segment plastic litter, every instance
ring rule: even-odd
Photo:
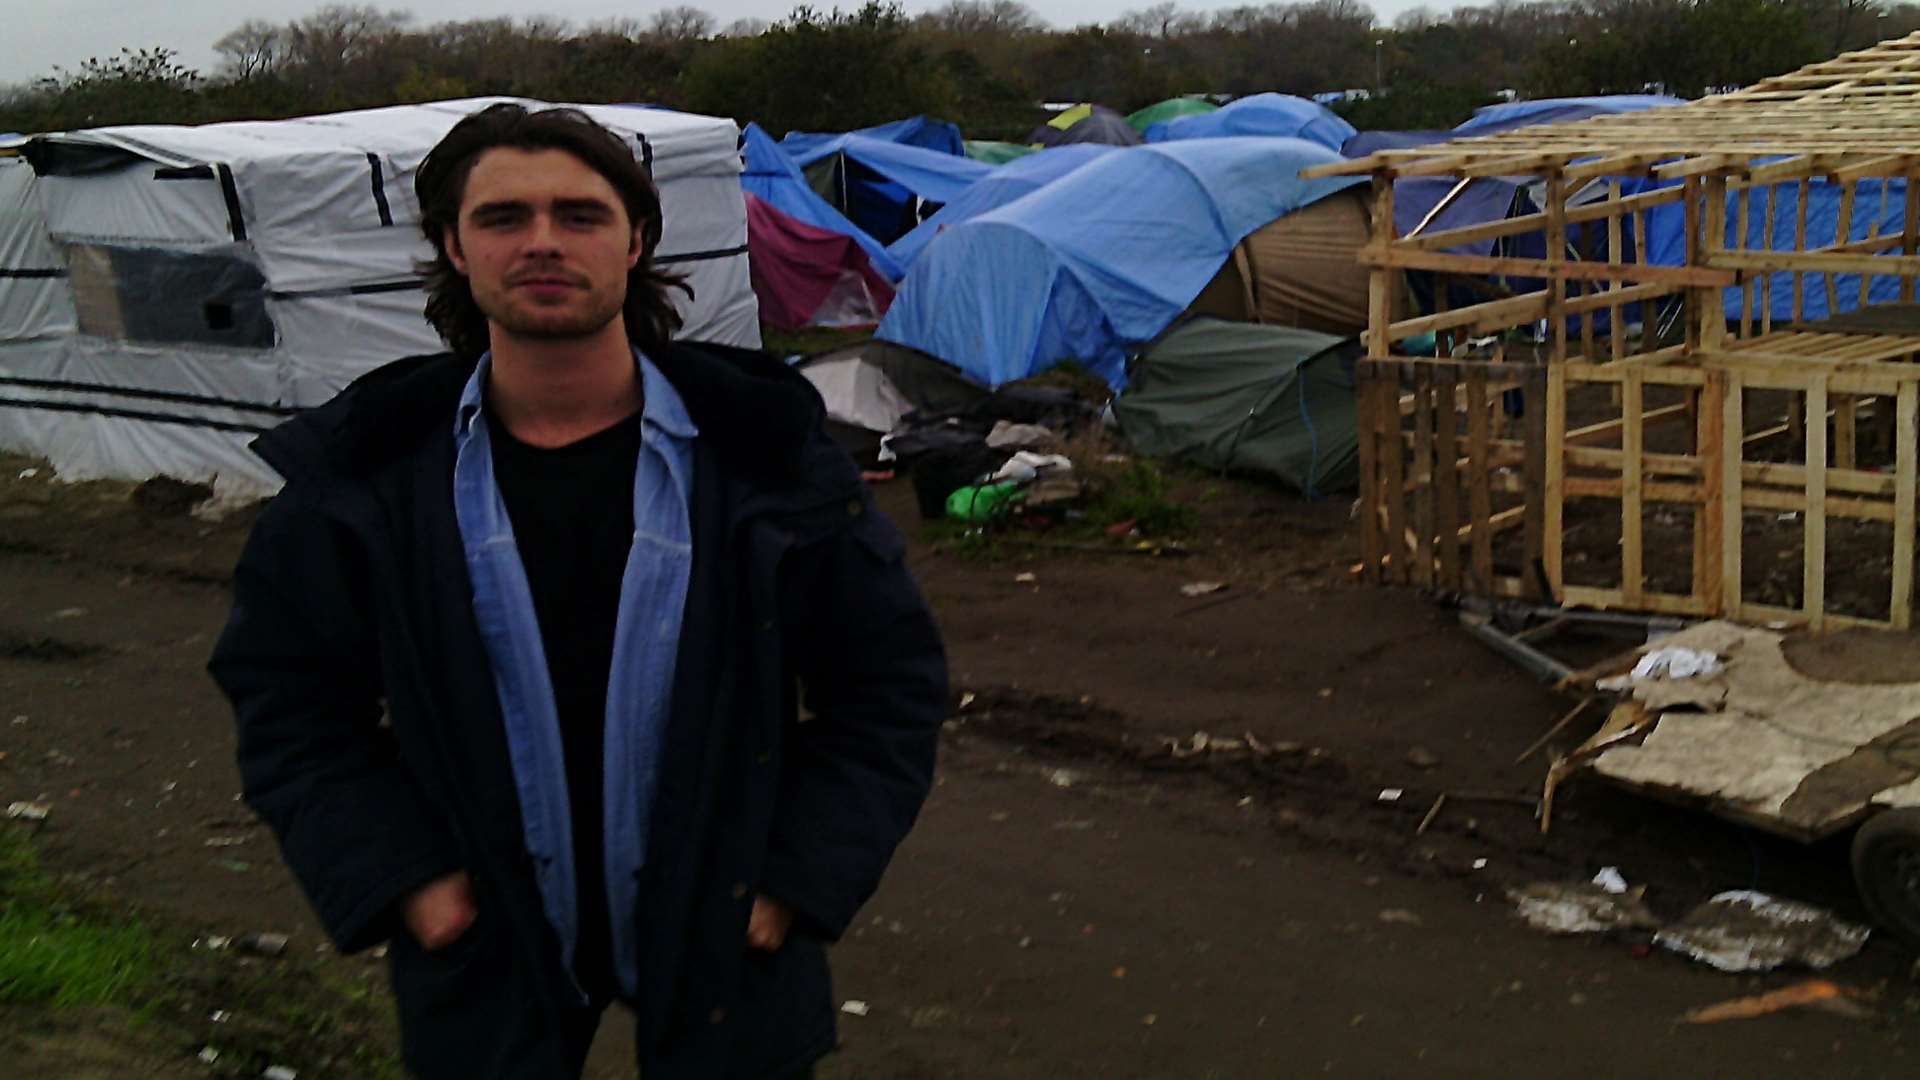
[[[1183,595],[1189,597],[1199,597],[1223,590],[1227,588],[1227,583],[1216,581],[1196,581],[1181,586],[1180,590]]]
[[[1030,482],[1042,475],[1070,474],[1073,468],[1071,460],[1062,455],[1044,455],[1026,451],[1019,451],[1012,456],[996,471],[986,478],[989,483],[1010,480],[1022,483]]]
[[[1859,1019],[1871,1019],[1873,1013],[1850,1000],[1857,992],[1825,980],[1815,979],[1767,992],[1692,1009],[1682,1016],[1683,1022],[1699,1024],[1756,1018],[1789,1009],[1809,1007]]]
[[[1601,869],[1593,879],[1593,884],[1600,887],[1609,894],[1618,895],[1626,893],[1629,886],[1617,867],[1609,866]]]
[[[1660,678],[1683,679],[1716,675],[1725,668],[1718,655],[1712,652],[1675,646],[1652,649],[1642,656],[1631,672],[1632,677],[1638,679]]]
[[[1729,972],[1762,971],[1793,964],[1820,970],[1858,953],[1870,935],[1870,928],[1842,921],[1823,909],[1753,891],[1741,890],[1719,893],[1655,936],[1655,944]]]
[[[945,505],[946,516],[957,520],[977,523],[995,520],[1006,515],[1021,498],[1018,484],[1011,481],[961,487],[949,496]]]
[[[1518,915],[1533,928],[1554,934],[1608,933],[1613,931],[1657,928],[1658,921],[1638,897],[1610,890],[1607,886],[1596,883],[1539,882],[1508,890],[1508,898],[1515,904]]]
[[[43,821],[50,815],[51,807],[49,803],[34,801],[14,801],[9,804],[6,811],[6,818],[30,821]]]
[[[847,1014],[857,1016],[867,1016],[870,1011],[870,1006],[866,1001],[855,999],[849,999],[842,1004],[841,1011]]]
[[[242,951],[264,956],[278,956],[286,951],[289,941],[288,934],[273,932],[256,932],[242,935],[234,940],[234,947]]]
[[[1052,441],[1056,438],[1055,432],[1043,425],[1018,423],[1000,419],[985,438],[986,445],[994,448],[1036,446]]]

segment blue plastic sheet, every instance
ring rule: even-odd
[[[878,140],[923,148],[957,156],[965,156],[964,141],[958,125],[922,115],[855,130],[850,133]],[[790,132],[781,141],[781,146],[791,154],[798,156],[806,152],[817,142],[835,139],[836,135]]]
[[[1298,138],[1317,143],[1336,151],[1357,133],[1351,124],[1323,106],[1307,99],[1276,93],[1263,93],[1238,99],[1211,113],[1189,116],[1148,125],[1144,139],[1149,144],[1178,140],[1235,136],[1273,136]]]
[[[872,266],[891,281],[898,281],[904,274],[903,268],[886,252],[885,247],[820,197],[812,190],[795,161],[756,124],[750,122],[742,132],[742,144],[745,166],[741,179],[742,188],[786,214],[806,224],[851,237],[867,252]]]
[[[901,265],[910,269],[923,250],[941,231],[1022,197],[1116,149],[1110,145],[1088,143],[1047,148],[997,167],[988,175],[976,181],[910,232],[887,247],[889,252]]]
[[[1161,332],[1194,300],[1242,238],[1279,217],[1362,182],[1363,178],[1298,179],[1300,169],[1340,160],[1337,153],[1317,143],[1296,139],[1245,137],[1178,141],[1114,150],[1019,199],[955,225],[924,249],[878,332],[879,337],[935,355],[990,387],[1024,378],[1064,360],[1077,360],[1117,388],[1124,386],[1127,349]]]
[[[1477,109],[1474,115],[1454,130],[1459,133],[1488,134],[1485,128],[1506,126],[1517,120],[1532,124],[1578,119],[1603,113],[1632,112],[1652,108],[1686,104],[1682,99],[1663,95],[1606,95],[1519,101],[1486,106]]]

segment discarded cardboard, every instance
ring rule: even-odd
[[[1795,668],[1783,651],[1784,633],[1718,621],[1701,624],[1661,640],[1659,646],[1714,654],[1725,662],[1720,671],[1682,679],[1626,676],[1620,685],[1630,694],[1629,704],[1651,718],[1643,739],[1633,746],[1611,729],[1624,720],[1618,709],[1602,732],[1568,760],[1575,765],[1594,749],[1591,768],[1600,776],[1652,793],[1708,801],[1727,816],[1801,840],[1816,840],[1856,822],[1877,807],[1920,805],[1920,753],[1902,752],[1920,742],[1920,683],[1836,682],[1813,678]]]

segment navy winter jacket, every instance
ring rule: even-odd
[[[902,537],[876,510],[852,463],[823,433],[820,399],[804,379],[760,353],[677,344],[652,357],[680,393],[699,430],[691,508],[695,555],[641,895],[639,1061],[647,1080],[767,1075],[802,1066],[832,1046],[834,1017],[822,945],[839,937],[870,894],[928,792],[947,694],[944,658],[932,618],[904,567]],[[452,416],[471,363],[443,355],[401,361],[366,375],[334,400],[262,436],[255,448],[287,481],[260,519],[235,572],[235,609],[209,666],[236,709],[244,798],[274,829],[286,858],[338,947],[351,953],[401,934],[396,904],[408,891],[457,868],[473,873],[481,927],[497,941],[512,992],[557,1017],[578,1002],[547,924],[524,844],[504,729],[473,611],[451,496]],[[794,937],[773,957],[747,956],[745,925],[756,892],[782,900],[799,915]]]

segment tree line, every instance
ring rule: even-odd
[[[1193,12],[1167,0],[1102,23],[1053,29],[1019,0],[954,0],[915,16],[889,0],[869,0],[851,12],[802,4],[778,21],[742,20],[724,26],[703,10],[685,5],[580,27],[544,16],[419,23],[404,11],[335,3],[284,23],[249,19],[213,43],[218,65],[206,73],[183,65],[170,49],[132,47],[0,92],[0,130],[43,131],[131,123],[186,123],[286,116],[467,96],[503,94],[562,101],[650,103],[759,122],[777,136],[789,130],[839,131],[923,112],[958,122],[971,138],[1019,138],[1044,115],[1040,102],[1096,101],[1126,111],[1175,95],[1365,90],[1336,106],[1361,128],[1446,127],[1497,96],[1533,97],[1655,91],[1689,97],[1738,85],[1920,28],[1920,4],[1856,0],[1498,0],[1486,6],[1412,10],[1386,25],[1360,0],[1305,0]]]

